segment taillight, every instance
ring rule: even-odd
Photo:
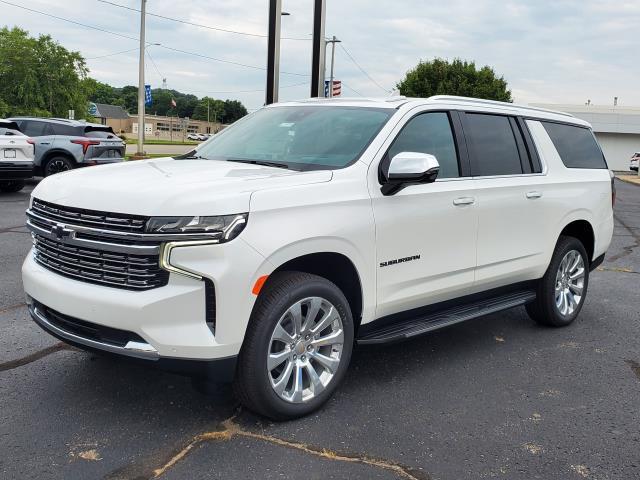
[[[35,145],[35,141],[31,138],[27,138],[26,142],[27,141],[30,144]]]
[[[99,141],[86,139],[73,139],[75,140],[71,140],[70,139],[71,143],[82,145],[83,150],[83,154],[86,154],[88,147],[92,145],[99,145],[100,143]]]

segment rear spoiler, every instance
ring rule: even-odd
[[[19,131],[23,133],[20,129],[19,125],[16,122],[12,121],[4,120],[0,120],[0,128],[5,128],[13,130]]]
[[[84,129],[84,133],[86,133],[94,131],[100,131],[116,135],[111,126],[86,126]]]

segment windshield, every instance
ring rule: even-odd
[[[266,164],[299,170],[326,169],[342,168],[354,162],[365,149],[393,113],[393,109],[322,106],[269,107],[260,110],[225,130],[184,158],[196,157],[205,159],[235,161],[250,163]]]

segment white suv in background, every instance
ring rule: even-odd
[[[556,327],[569,325],[579,314],[586,296],[590,271],[601,263],[613,235],[613,181],[600,148],[588,124],[567,114],[489,101],[440,96],[426,99],[324,99],[272,105],[257,111],[184,156],[83,169],[49,177],[35,188],[27,215],[35,246],[23,265],[23,279],[33,319],[50,334],[82,348],[133,357],[147,363],[220,380],[234,380],[236,393],[247,408],[275,419],[294,418],[322,406],[343,379],[355,344],[376,344],[406,339],[458,322],[522,305],[536,322]]]

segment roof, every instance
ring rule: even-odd
[[[97,110],[94,116],[97,117],[111,119],[126,119],[130,118],[129,114],[120,106],[107,104],[95,103]]]
[[[36,120],[51,123],[63,124],[66,125],[80,127],[94,127],[102,129],[107,128],[106,126],[98,123],[87,122],[83,120],[72,120],[60,118],[35,117],[27,116],[21,116],[19,117],[12,117],[8,119],[8,121],[29,120]]]
[[[571,114],[549,109],[511,103],[466,97],[438,95],[426,98],[414,98],[401,96],[387,97],[361,97],[351,98],[347,97],[329,98],[313,98],[273,105],[276,106],[309,105],[336,105],[362,107],[372,107],[392,109],[409,109],[420,106],[435,105],[449,109],[465,109],[492,112],[500,114],[510,114],[539,119],[544,119],[572,123],[579,125],[588,126],[587,122],[575,117]]]

